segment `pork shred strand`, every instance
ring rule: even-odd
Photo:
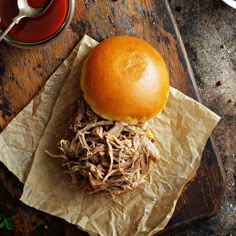
[[[87,180],[88,189],[93,193],[102,192],[107,192],[117,194],[125,192],[133,189],[143,182],[144,176],[148,173],[151,161],[156,162],[160,161],[157,149],[150,139],[145,134],[145,128],[141,125],[130,125],[119,122],[106,120],[94,113],[83,100],[79,104],[78,114],[74,121],[70,126],[70,134],[67,139],[62,139],[59,144],[59,148],[63,153],[63,159],[74,181],[79,184]]]

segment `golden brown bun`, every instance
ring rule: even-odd
[[[151,118],[161,111],[166,104],[169,92],[169,74],[165,62],[159,53],[148,43],[141,39],[129,36],[114,36],[103,41],[94,48],[85,61],[82,69],[81,86],[86,101],[95,113],[106,119],[115,120],[131,124],[143,122]]]

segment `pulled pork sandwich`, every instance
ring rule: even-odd
[[[87,57],[83,64],[81,78],[81,88],[83,92],[83,100],[79,101],[78,112],[70,127],[69,135],[66,135],[60,142],[59,147],[63,154],[62,156],[65,160],[65,164],[68,168],[73,180],[80,186],[86,187],[90,192],[95,193],[97,192],[104,193],[120,194],[136,188],[139,184],[144,182],[144,178],[148,173],[152,162],[158,163],[160,159],[151,130],[147,126],[146,121],[152,118],[160,112],[164,107],[167,101],[169,92],[169,77],[166,65],[162,57],[153,47],[143,40],[129,36],[117,36],[106,39],[97,45]]]

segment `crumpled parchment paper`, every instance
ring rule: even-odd
[[[185,184],[195,175],[200,163],[203,149],[208,138],[220,118],[207,108],[173,88],[171,88],[168,102],[163,112],[149,122],[154,134],[162,160],[160,164],[152,166],[151,172],[147,177],[147,184],[143,185],[131,192],[116,196],[104,195],[90,195],[83,191],[76,191],[71,185],[70,177],[64,173],[66,169],[61,166],[60,160],[50,157],[46,154],[45,150],[55,153],[57,143],[63,135],[66,128],[68,119],[74,111],[76,102],[81,95],[79,84],[81,64],[86,56],[97,43],[91,38],[85,35],[72,53],[49,79],[44,88],[11,122],[0,135],[0,148],[1,152],[0,159],[25,185],[21,200],[28,205],[64,219],[92,235],[118,235],[122,236],[135,235],[151,235],[161,230],[165,227],[172,215],[177,201]]]

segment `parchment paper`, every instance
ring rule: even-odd
[[[119,196],[101,195],[90,195],[82,191],[76,191],[71,185],[70,177],[64,173],[65,169],[61,165],[61,161],[48,156],[44,150],[56,153],[56,145],[62,136],[67,125],[68,118],[73,114],[77,100],[81,95],[79,88],[79,78],[81,63],[97,42],[85,35],[69,57],[63,63],[47,82],[42,92],[31,101],[11,122],[0,135],[0,148],[1,152],[0,159],[25,185],[21,200],[28,205],[64,219],[93,235],[117,235],[121,236],[136,235],[151,235],[163,229],[166,225],[174,212],[175,206],[184,186],[195,174],[199,166],[203,149],[208,138],[220,118],[207,108],[171,87],[168,102],[163,112],[149,122],[154,134],[162,160],[160,164],[153,166],[150,173],[147,177],[147,184],[143,185],[131,192]]]

